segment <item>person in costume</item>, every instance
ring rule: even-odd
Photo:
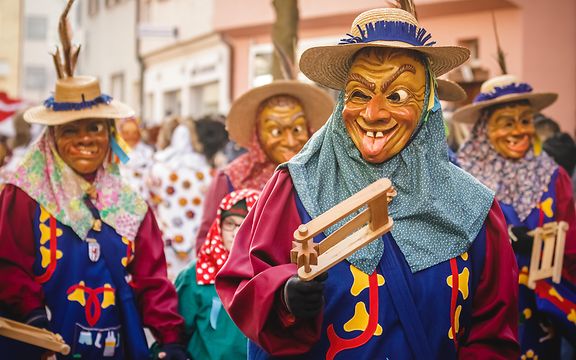
[[[300,151],[312,133],[320,128],[329,116],[333,103],[329,95],[318,87],[293,80],[278,80],[266,85],[255,88],[244,94],[233,103],[226,121],[226,125],[230,138],[239,146],[248,150],[217,173],[208,191],[201,224],[196,241],[197,251],[204,242],[210,227],[214,220],[221,200],[233,190],[248,188],[261,190],[271,176],[278,165],[287,161]]]
[[[146,177],[150,170],[154,153],[153,148],[142,141],[141,131],[138,119],[134,117],[123,119],[118,124],[119,133],[122,138],[130,148],[129,154],[130,160],[125,164],[120,164],[120,171],[123,178],[147,201],[149,200],[149,191],[146,185]]]
[[[202,217],[203,206],[206,199],[206,193],[213,176],[212,160],[217,151],[225,145],[227,138],[220,133],[225,131],[223,124],[214,120],[206,119],[195,121],[189,119],[181,121],[172,134],[170,145],[163,150],[155,154],[148,181],[151,198],[159,223],[167,249],[167,257],[169,278],[174,279],[182,269],[188,265],[196,256],[195,242]],[[213,127],[221,131],[213,131]],[[202,130],[202,134],[197,130]]]
[[[495,192],[504,213],[520,271],[519,286],[520,341],[523,356],[544,359],[560,359],[560,334],[567,336],[572,343],[576,343],[576,324],[574,316],[576,312],[576,218],[570,178],[566,171],[557,165],[551,157],[543,151],[540,140],[535,136],[534,113],[552,104],[558,98],[556,93],[534,93],[530,85],[520,81],[513,75],[496,76],[485,82],[473,104],[463,107],[454,113],[454,120],[475,124],[470,138],[459,151],[458,158],[462,167]],[[566,221],[569,227],[566,237],[562,282],[556,285],[549,280],[538,282],[534,291],[527,287],[533,239],[528,232],[553,221]]]
[[[255,190],[244,189],[232,192],[224,197],[217,211],[217,216],[199,253],[197,261],[181,272],[175,282],[176,287],[179,298],[179,310],[185,320],[187,334],[190,338],[187,348],[193,359],[217,360],[232,359],[245,359],[247,350],[247,339],[236,326],[223,308],[214,286],[214,279],[228,257],[234,238],[240,225],[258,198],[259,192]]]
[[[294,359],[438,359],[471,358],[510,359],[518,356],[517,329],[517,272],[502,213],[492,193],[469,175],[449,162],[441,108],[434,79],[466,61],[470,51],[457,46],[437,46],[411,13],[394,7],[363,12],[353,22],[349,36],[336,45],[311,48],[303,52],[299,68],[312,80],[341,92],[330,119],[309,141],[301,152],[276,172],[262,191],[260,198],[239,229],[229,259],[216,277],[216,289],[230,316],[248,338],[250,359],[269,359],[290,356]],[[395,223],[391,232],[367,245],[330,269],[327,277],[306,282],[299,280],[290,258],[294,232],[301,223],[306,223],[382,177],[389,178],[397,192],[388,209]],[[317,237],[316,242],[336,229],[337,225]]]
[[[153,214],[141,197],[122,181],[116,161],[125,156],[113,120],[133,116],[133,109],[100,92],[98,79],[88,76],[73,76],[78,49],[65,47],[66,33],[62,38],[65,63],[55,56],[58,76],[54,93],[43,105],[27,110],[24,116],[29,123],[46,125],[46,129],[25,155],[21,164],[9,178],[0,196],[0,312],[12,318],[60,334],[71,349],[69,356],[58,355],[58,359],[149,359],[149,351],[143,328],[148,327],[161,345],[157,358],[179,360],[188,358],[182,344],[183,320],[177,311],[177,296],[174,288],[167,278],[162,239]],[[41,350],[0,336],[0,355],[8,359],[40,359]],[[59,28],[65,28],[66,15],[73,1],[69,1]]]

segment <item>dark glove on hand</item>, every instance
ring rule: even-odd
[[[526,255],[530,255],[532,250],[533,238],[532,236],[528,235],[529,229],[525,226],[516,226],[511,228],[511,232],[517,239],[517,241],[512,240],[512,246],[515,253]]]
[[[185,348],[182,344],[176,343],[169,343],[161,346],[159,348],[157,359],[170,360],[189,360],[190,358]]]
[[[298,318],[311,318],[316,316],[321,310],[323,306],[324,300],[323,294],[324,290],[324,282],[328,277],[328,272],[321,275],[310,281],[302,281],[296,275],[288,279],[284,287],[284,299],[289,312]]]
[[[40,328],[49,329],[50,327],[50,323],[48,319],[46,309],[44,308],[37,308],[29,313],[25,321],[26,324]]]

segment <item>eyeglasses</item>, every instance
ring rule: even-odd
[[[230,218],[227,218],[223,221],[221,226],[223,231],[233,231],[237,229],[237,228],[241,226],[243,218],[242,220],[235,220],[239,222],[237,224],[234,219]]]

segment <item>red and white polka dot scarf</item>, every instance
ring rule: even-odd
[[[241,189],[243,190],[234,191],[227,195],[221,202],[217,211],[217,215],[207,235],[206,240],[200,249],[198,256],[196,268],[196,277],[198,285],[203,285],[214,284],[216,275],[223,266],[228,257],[229,252],[224,246],[221,234],[221,216],[223,211],[229,210],[238,202],[245,199],[248,212],[252,208],[259,196],[260,191],[249,189]]]

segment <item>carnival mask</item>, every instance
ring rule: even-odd
[[[263,105],[258,115],[258,134],[261,146],[268,158],[276,164],[287,162],[296,154],[300,151],[309,138],[307,123],[301,104],[297,99],[289,96],[280,95],[268,99]]]
[[[345,101],[343,116],[347,132],[365,160],[371,163],[381,163],[388,160],[398,153],[405,147],[418,123],[423,107],[426,81],[424,65],[411,52],[393,49],[371,48],[359,52],[352,63],[345,88]]]
[[[533,111],[530,105],[522,103],[518,104],[496,108],[489,116],[487,124],[487,135],[492,146],[501,156],[511,159],[519,159],[523,158],[530,148],[535,133],[535,129],[533,121]]]
[[[65,163],[80,175],[89,175],[95,173],[103,163],[107,155],[110,148],[109,127],[108,121],[104,119],[84,119],[61,125],[54,126],[53,133],[55,140],[56,150]]]
[[[125,120],[125,121],[121,123],[119,128],[121,136],[128,145],[133,148],[140,142],[141,136],[140,130],[138,125],[135,120]]]

